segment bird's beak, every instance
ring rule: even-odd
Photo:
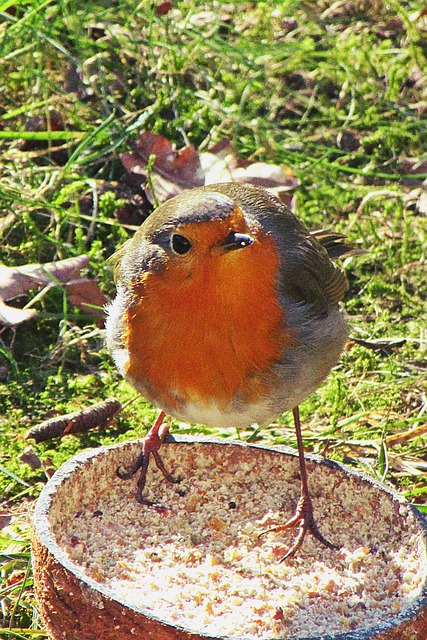
[[[231,230],[225,239],[221,244],[219,248],[226,252],[231,251],[237,249],[243,248],[253,244],[254,240],[250,235],[240,233],[232,231]]]

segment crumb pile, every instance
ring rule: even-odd
[[[135,480],[122,481],[115,476],[116,466],[130,466],[139,451],[137,445],[94,460],[85,480],[85,487],[70,482],[58,491],[51,513],[51,524],[59,545],[86,574],[113,591],[115,597],[168,622],[193,631],[217,637],[230,636],[252,639],[320,636],[371,627],[405,610],[420,593],[426,577],[426,551],[411,511],[378,488],[325,466],[309,463],[309,481],[318,525],[324,535],[340,546],[339,550],[328,550],[308,535],[298,556],[279,564],[295,533],[271,532],[259,539],[259,533],[284,522],[294,511],[299,495],[298,461],[292,457],[267,450],[243,447],[180,443],[167,445],[161,450],[165,465],[174,475],[183,478],[178,485],[169,485],[154,466],[149,470],[146,497],[160,501],[164,508],[142,506],[135,501]]]

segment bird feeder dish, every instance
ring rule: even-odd
[[[358,472],[316,456],[307,456],[310,487],[317,521],[337,549],[327,549],[310,535],[296,555],[280,563],[281,556],[292,542],[295,532],[278,530],[294,509],[300,491],[296,452],[280,447],[267,447],[189,437],[168,438],[162,449],[162,458],[172,473],[182,479],[179,484],[168,483],[153,464],[148,473],[146,493],[153,506],[140,505],[136,500],[136,480],[121,481],[115,471],[131,466],[142,445],[139,440],[82,452],[64,464],[48,482],[37,503],[33,523],[33,552],[35,591],[39,609],[51,640],[196,640],[219,639],[248,640],[282,638],[321,640],[425,640],[427,636],[427,525],[422,515],[394,491]]]

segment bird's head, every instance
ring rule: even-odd
[[[127,273],[131,273],[133,282],[138,279],[138,272],[142,274],[148,271],[162,271],[175,278],[177,286],[198,278],[204,279],[207,273],[215,273],[218,280],[234,278],[246,270],[259,269],[257,254],[260,248],[260,227],[256,221],[245,215],[244,211],[230,198],[220,193],[195,190],[186,192],[163,204],[149,216],[135,235],[120,251],[119,260],[121,264],[120,271],[124,267]]]

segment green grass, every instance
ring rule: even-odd
[[[328,456],[351,463],[394,485],[424,510],[427,499],[425,434],[387,449],[384,444],[388,436],[426,424],[426,377],[426,203],[420,198],[426,176],[427,118],[427,34],[422,2],[266,2],[225,4],[179,1],[168,15],[156,15],[154,2],[49,1],[0,2],[0,262],[10,266],[90,254],[89,275],[97,278],[106,295],[114,295],[111,269],[104,261],[133,231],[120,222],[124,208],[129,212],[135,192],[118,158],[146,128],[168,137],[180,148],[188,142],[203,150],[227,136],[243,158],[285,165],[298,177],[297,214],[310,228],[333,227],[369,253],[344,263],[351,286],[345,302],[354,337],[369,341],[403,339],[406,343],[382,353],[351,342],[336,370],[302,408],[306,449],[321,452],[328,446]],[[94,320],[68,304],[60,287],[49,290],[36,304],[37,318],[15,328],[0,328],[0,493],[4,496],[2,508],[13,513],[15,522],[3,531],[0,595],[3,599],[0,638],[44,638],[33,602],[27,525],[32,502],[46,482],[46,471],[25,466],[18,458],[28,443],[22,438],[27,428],[56,413],[71,412],[113,395],[124,402],[134,396],[133,390],[118,377]],[[41,459],[51,458],[55,468],[80,449],[142,436],[154,418],[154,409],[141,399],[134,403],[104,431],[34,446]],[[285,415],[267,429],[220,432],[199,426],[192,431],[253,441],[296,443],[290,415]],[[129,223],[138,225],[148,210],[141,206]],[[23,307],[36,292],[14,302]],[[59,118],[65,130],[56,130]]]

